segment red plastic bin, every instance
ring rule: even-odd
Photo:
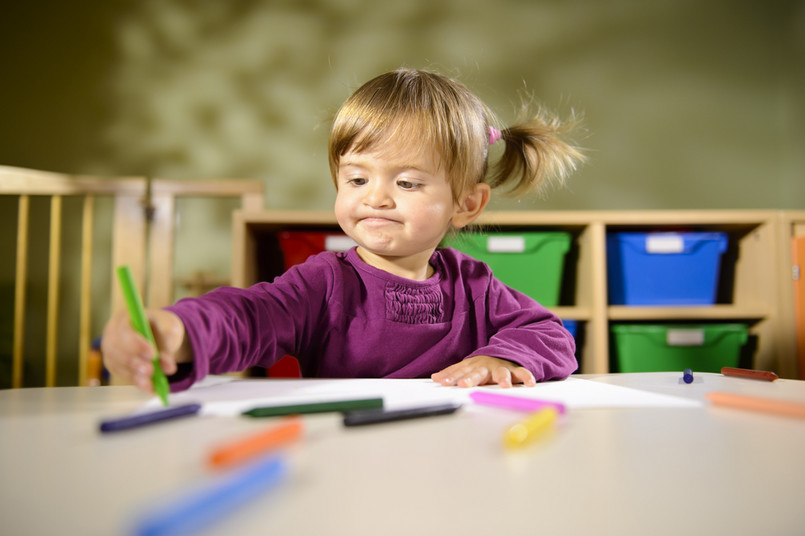
[[[284,231],[277,234],[280,247],[284,257],[284,266],[286,270],[295,265],[305,262],[309,256],[326,251],[345,251],[356,245],[354,241],[342,233],[295,231]]]
[[[285,271],[294,265],[304,263],[310,256],[326,251],[344,251],[350,249],[356,243],[343,233],[296,231],[283,231],[278,234],[278,240],[284,259],[284,265]],[[296,358],[287,354],[267,369],[267,376],[274,378],[296,378],[301,377],[300,367]]]

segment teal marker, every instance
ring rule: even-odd
[[[141,298],[138,292],[130,270],[126,264],[118,267],[116,271],[128,309],[131,323],[135,330],[146,338],[155,349],[155,355],[152,361],[154,371],[152,377],[152,382],[154,390],[165,406],[168,406],[168,398],[169,388],[167,379],[161,367],[157,346],[145,312]]]

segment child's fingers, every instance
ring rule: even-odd
[[[438,382],[445,386],[473,387],[486,382],[489,376],[489,370],[484,366],[475,366],[468,360],[451,366],[431,376],[433,380]]]
[[[101,348],[105,367],[114,375],[127,382],[131,382],[143,390],[150,391],[150,376],[153,371],[151,362],[154,352],[149,342],[131,327],[128,316],[124,311],[113,316],[107,324],[103,332]]]
[[[475,367],[469,369],[460,377],[456,379],[456,384],[457,386],[466,388],[473,387],[487,383],[490,375],[488,367],[483,366],[475,368]]]
[[[165,374],[171,375],[177,372],[177,354],[181,347],[184,337],[184,331],[182,322],[172,313],[161,310],[149,311],[149,320],[151,324],[155,340],[160,351],[160,362]]]
[[[455,385],[456,378],[461,376],[460,369],[463,365],[462,363],[457,363],[446,368],[431,375],[432,380],[446,386],[450,386]]]
[[[136,387],[143,391],[153,394],[154,392],[152,378],[153,371],[153,367],[151,365],[150,372],[138,373],[132,380]]]
[[[536,381],[532,373],[527,369],[523,367],[515,367],[511,372],[515,383],[521,383],[527,386],[532,387],[536,385]]]
[[[536,382],[532,373],[525,368],[508,361],[487,356],[476,356],[450,366],[438,372],[431,375],[431,379],[445,386],[473,387],[486,384],[493,383],[505,388],[510,387],[514,384],[522,383],[527,386],[535,386]]]
[[[506,366],[502,366],[495,369],[492,374],[492,381],[498,385],[503,388],[507,388],[512,387],[512,373]]]
[[[149,392],[153,392],[153,388],[151,382],[151,377],[153,373],[153,365],[150,359],[145,358],[140,354],[127,354],[122,351],[119,360],[123,366],[123,371],[119,372],[119,376],[131,382],[140,389]],[[114,369],[109,371],[115,373]]]

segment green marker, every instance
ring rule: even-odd
[[[169,388],[167,379],[161,367],[157,346],[149,323],[144,308],[141,298],[136,288],[130,269],[126,264],[118,267],[116,271],[128,309],[131,323],[135,330],[146,338],[154,348],[156,352],[152,362],[154,370],[152,377],[153,388],[165,406],[168,406],[168,398]]]
[[[383,398],[368,398],[366,399],[347,400],[313,403],[308,403],[279,406],[273,406],[256,408],[243,412],[242,415],[256,418],[282,416],[298,414],[306,414],[332,412],[343,412],[364,409],[383,409]]]

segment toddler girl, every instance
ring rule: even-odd
[[[329,143],[329,165],[336,189],[335,214],[339,226],[359,245],[344,253],[319,253],[273,280],[244,289],[223,287],[198,298],[187,298],[163,310],[148,310],[164,369],[174,391],[185,389],[207,375],[243,370],[255,366],[267,367],[286,354],[297,356],[303,377],[431,378],[444,385],[467,387],[493,383],[504,387],[565,378],[577,368],[574,340],[555,315],[527,296],[500,283],[486,265],[452,249],[438,247],[444,236],[473,222],[487,205],[492,187],[507,186],[517,195],[537,190],[550,181],[562,181],[583,157],[578,150],[559,138],[564,126],[542,114],[521,124],[498,130],[495,115],[461,83],[435,73],[400,68],[367,82],[345,102],[335,116]],[[102,337],[103,358],[109,371],[151,393],[152,347],[130,327],[126,312],[110,318]],[[505,145],[497,166],[488,173],[488,149],[497,142]]]

